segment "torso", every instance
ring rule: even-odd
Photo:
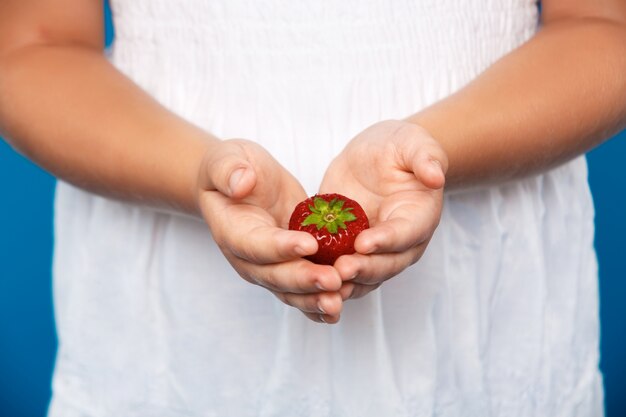
[[[597,276],[593,245],[593,208],[588,190],[584,158],[580,158],[548,173],[501,186],[447,196],[442,222],[422,261],[365,298],[348,302],[339,325],[325,326],[309,322],[300,312],[283,305],[269,293],[240,279],[222,256],[203,223],[98,197],[61,183],[56,198],[55,302],[60,343],[51,415],[197,416],[540,416],[601,414],[602,388],[597,366]],[[116,36],[111,62],[169,108],[222,138],[241,137],[260,142],[314,194],[327,163],[356,133],[379,120],[404,117],[457,90],[495,61],[534,35],[538,18],[535,0],[459,0],[297,1],[113,0]]]

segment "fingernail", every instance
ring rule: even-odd
[[[323,308],[321,304],[321,301],[318,301],[317,306],[320,312],[324,314],[326,314],[326,312]]]
[[[241,180],[245,171],[245,168],[239,168],[232,173],[229,179],[229,189],[231,195],[234,191],[237,186]]]
[[[326,290],[319,281],[315,283],[315,286],[320,290],[324,291]]]
[[[327,323],[323,315],[321,314],[320,313],[319,317],[322,322],[327,324]]]
[[[369,254],[373,253],[377,250],[377,246],[375,245],[371,247],[366,251],[365,250],[365,254]]]
[[[355,272],[349,279],[349,280],[353,280],[358,276],[358,272]]]
[[[438,160],[434,159],[432,159],[430,160],[431,164],[437,172],[439,172],[443,173],[443,168],[441,164]]]

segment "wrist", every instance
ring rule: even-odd
[[[202,216],[202,211],[201,200],[202,194],[206,189],[206,185],[209,180],[210,170],[210,165],[209,161],[211,157],[222,143],[221,140],[203,131],[195,144],[194,160],[190,174],[189,209],[195,216]]]

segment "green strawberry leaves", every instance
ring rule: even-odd
[[[356,216],[351,212],[352,208],[343,209],[345,201],[340,199],[334,198],[329,202],[319,197],[314,197],[314,206],[308,205],[311,212],[302,223],[302,226],[315,225],[318,231],[325,227],[329,233],[336,234],[340,228],[345,230],[347,227],[345,223],[356,220]]]

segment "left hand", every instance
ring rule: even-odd
[[[443,202],[443,189],[448,162],[446,154],[437,141],[431,137],[427,131],[417,125],[402,121],[391,120],[378,123],[358,134],[332,162],[326,172],[320,188],[320,193],[339,193],[359,202],[368,216],[371,228],[360,233],[355,242],[356,254],[341,256],[334,264],[349,291],[349,298],[358,298],[377,288],[385,281],[419,260],[439,223]]]

